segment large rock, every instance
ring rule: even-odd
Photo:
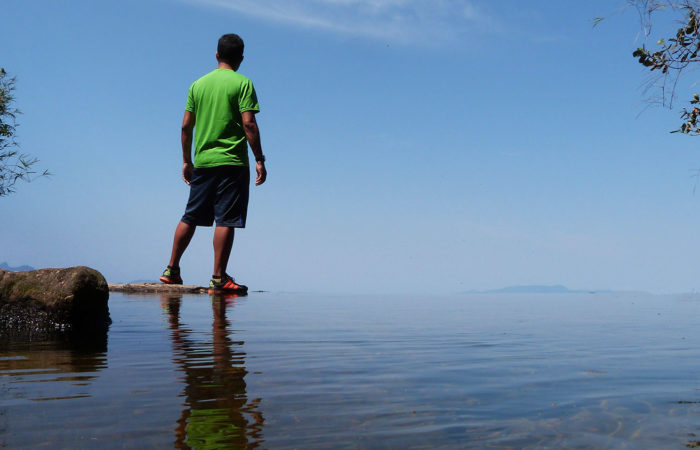
[[[0,335],[20,333],[26,334],[39,333],[49,330],[83,329],[90,330],[106,329],[110,323],[108,304],[109,290],[105,278],[96,270],[82,266],[62,269],[44,269],[22,272],[15,272],[0,270]]]

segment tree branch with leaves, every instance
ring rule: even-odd
[[[14,93],[16,78],[8,76],[5,70],[0,67],[0,197],[15,192],[15,184],[20,180],[28,182],[33,180],[37,176],[50,176],[49,172],[45,170],[39,174],[33,169],[38,159],[18,151],[19,146],[15,139],[16,127],[16,116],[21,113],[14,105]]]
[[[674,33],[665,38],[659,39],[651,50],[644,44],[635,50],[632,55],[643,66],[653,73],[646,90],[657,91],[652,100],[667,108],[673,108],[677,88],[681,75],[700,64],[700,0],[628,0],[626,8],[632,7],[638,12],[645,39],[650,37],[655,16],[662,11],[670,12],[676,15],[678,27]],[[689,101],[689,106],[682,108],[680,115],[682,122],[678,129],[671,131],[691,135],[700,135],[700,95],[695,93]],[[593,19],[596,25],[603,19]]]

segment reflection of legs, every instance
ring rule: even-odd
[[[213,277],[220,277],[225,274],[232,247],[234,239],[235,228],[223,226],[216,226],[215,229],[213,241],[214,253],[214,260]]]
[[[175,357],[174,361],[178,363],[187,370],[187,352],[189,344],[188,335],[188,330],[180,328],[179,314],[181,302],[181,296],[173,296],[163,295],[161,298],[161,304],[167,309],[173,349]],[[190,409],[186,408],[181,414],[174,429],[176,438],[174,448],[189,448],[184,445],[187,440],[187,427],[190,415]]]
[[[214,368],[220,370],[230,369],[232,363],[231,350],[228,346],[227,337],[227,328],[228,323],[226,320],[226,302],[223,296],[222,295],[211,296],[213,313],[212,334],[212,338],[214,362]]]
[[[197,335],[181,324],[179,318],[180,300],[164,296],[161,301],[176,308],[169,309],[173,352],[173,360],[184,375],[180,380],[184,381],[183,409],[175,427],[175,448],[195,448],[200,446],[210,448],[256,448],[262,440],[262,430],[264,420],[258,406],[259,400],[248,401],[245,380],[245,354],[241,349],[243,341],[232,341],[229,335],[233,333],[226,318],[226,296],[211,295],[213,315],[211,342],[207,340],[201,341],[194,339]],[[205,355],[213,360],[213,364],[202,364],[202,359]],[[211,345],[211,350],[206,349]]]
[[[173,244],[169,266],[175,268],[179,267],[181,257],[188,246],[196,230],[196,226],[185,223],[180,221],[177,226],[175,231]]]
[[[179,315],[182,295],[161,295],[161,303],[168,313],[168,316],[170,327],[173,331],[173,339],[177,340],[179,333]]]

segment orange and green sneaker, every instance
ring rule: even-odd
[[[241,285],[236,283],[234,279],[227,274],[225,274],[219,278],[212,277],[210,281],[208,293],[212,294],[221,293],[237,293],[241,294],[246,293],[248,289],[247,286]]]
[[[176,268],[168,266],[160,277],[159,279],[162,283],[167,284],[184,284],[180,274],[180,267]]]

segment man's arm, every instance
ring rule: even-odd
[[[241,113],[244,131],[249,145],[255,157],[256,163],[256,171],[257,175],[255,183],[256,186],[264,183],[267,176],[267,172],[265,166],[265,159],[262,150],[259,129],[256,121],[254,112],[250,111],[246,111]]]
[[[193,165],[191,155],[191,151],[193,135],[193,131],[195,124],[195,115],[191,112],[186,110],[184,114],[181,130],[181,139],[183,159],[183,164],[182,177],[186,184],[190,184],[193,172]]]

